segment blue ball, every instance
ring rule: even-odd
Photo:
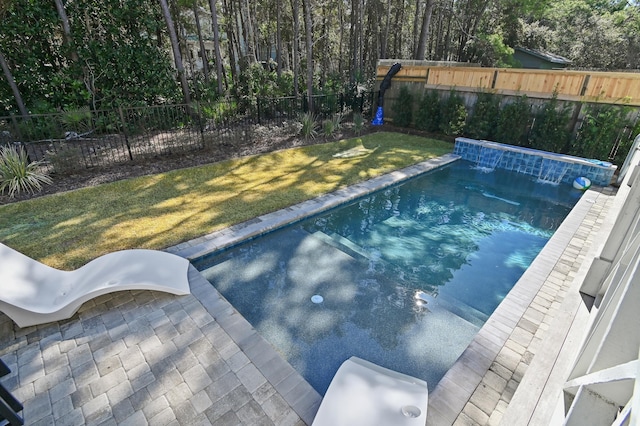
[[[585,191],[585,190],[589,189],[591,185],[591,181],[588,178],[584,177],[579,177],[574,180],[573,185],[574,188]]]

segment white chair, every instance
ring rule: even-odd
[[[83,303],[100,295],[123,290],[154,290],[180,295],[190,294],[188,275],[189,261],[183,258],[166,252],[141,249],[127,250],[110,253],[100,257],[73,271],[63,271],[52,268],[32,259],[5,245],[0,243],[0,311],[6,313],[20,328],[65,319],[72,317]]]
[[[324,397],[314,420],[311,426],[402,426],[425,425],[428,405],[428,389],[425,381],[382,367],[356,357],[351,357],[342,364],[335,375]]]

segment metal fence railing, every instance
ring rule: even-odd
[[[228,100],[212,103],[196,103],[189,105],[168,105],[141,107],[122,107],[110,110],[97,110],[81,109],[51,114],[0,117],[0,145],[12,144],[24,147],[31,161],[41,161],[47,172],[66,173],[88,168],[114,165],[159,156],[209,149],[238,150],[255,142],[261,136],[260,127],[274,128],[298,119],[300,114],[308,111],[307,101],[299,97],[259,99],[250,108]],[[370,115],[370,94],[366,93],[355,97],[348,97],[344,95],[314,95],[314,112],[319,120],[337,113],[359,112]]]

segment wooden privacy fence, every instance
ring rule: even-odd
[[[526,95],[532,98],[549,99],[557,92],[558,100],[625,105],[640,107],[640,73],[602,72],[588,71],[487,68],[455,65],[440,66],[422,65],[418,62],[412,61],[405,65],[402,60],[397,60],[404,66],[394,77],[394,81],[400,81],[416,83],[424,83],[426,89],[448,90],[453,89],[462,92],[490,91],[501,95]],[[381,81],[395,61],[381,61],[377,68],[377,80]]]

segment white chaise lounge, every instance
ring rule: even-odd
[[[333,379],[324,397],[314,420],[311,426],[402,426],[425,425],[428,405],[428,389],[425,381],[382,367],[356,357],[351,357],[342,364]]]
[[[142,249],[126,250],[107,254],[88,263],[75,271],[63,271],[52,268],[34,260],[5,245],[0,243],[0,311],[6,313],[20,328],[65,319],[72,317],[83,303],[102,294],[124,290],[154,290],[180,295],[190,294],[188,278],[189,261],[183,258],[166,252]]]

